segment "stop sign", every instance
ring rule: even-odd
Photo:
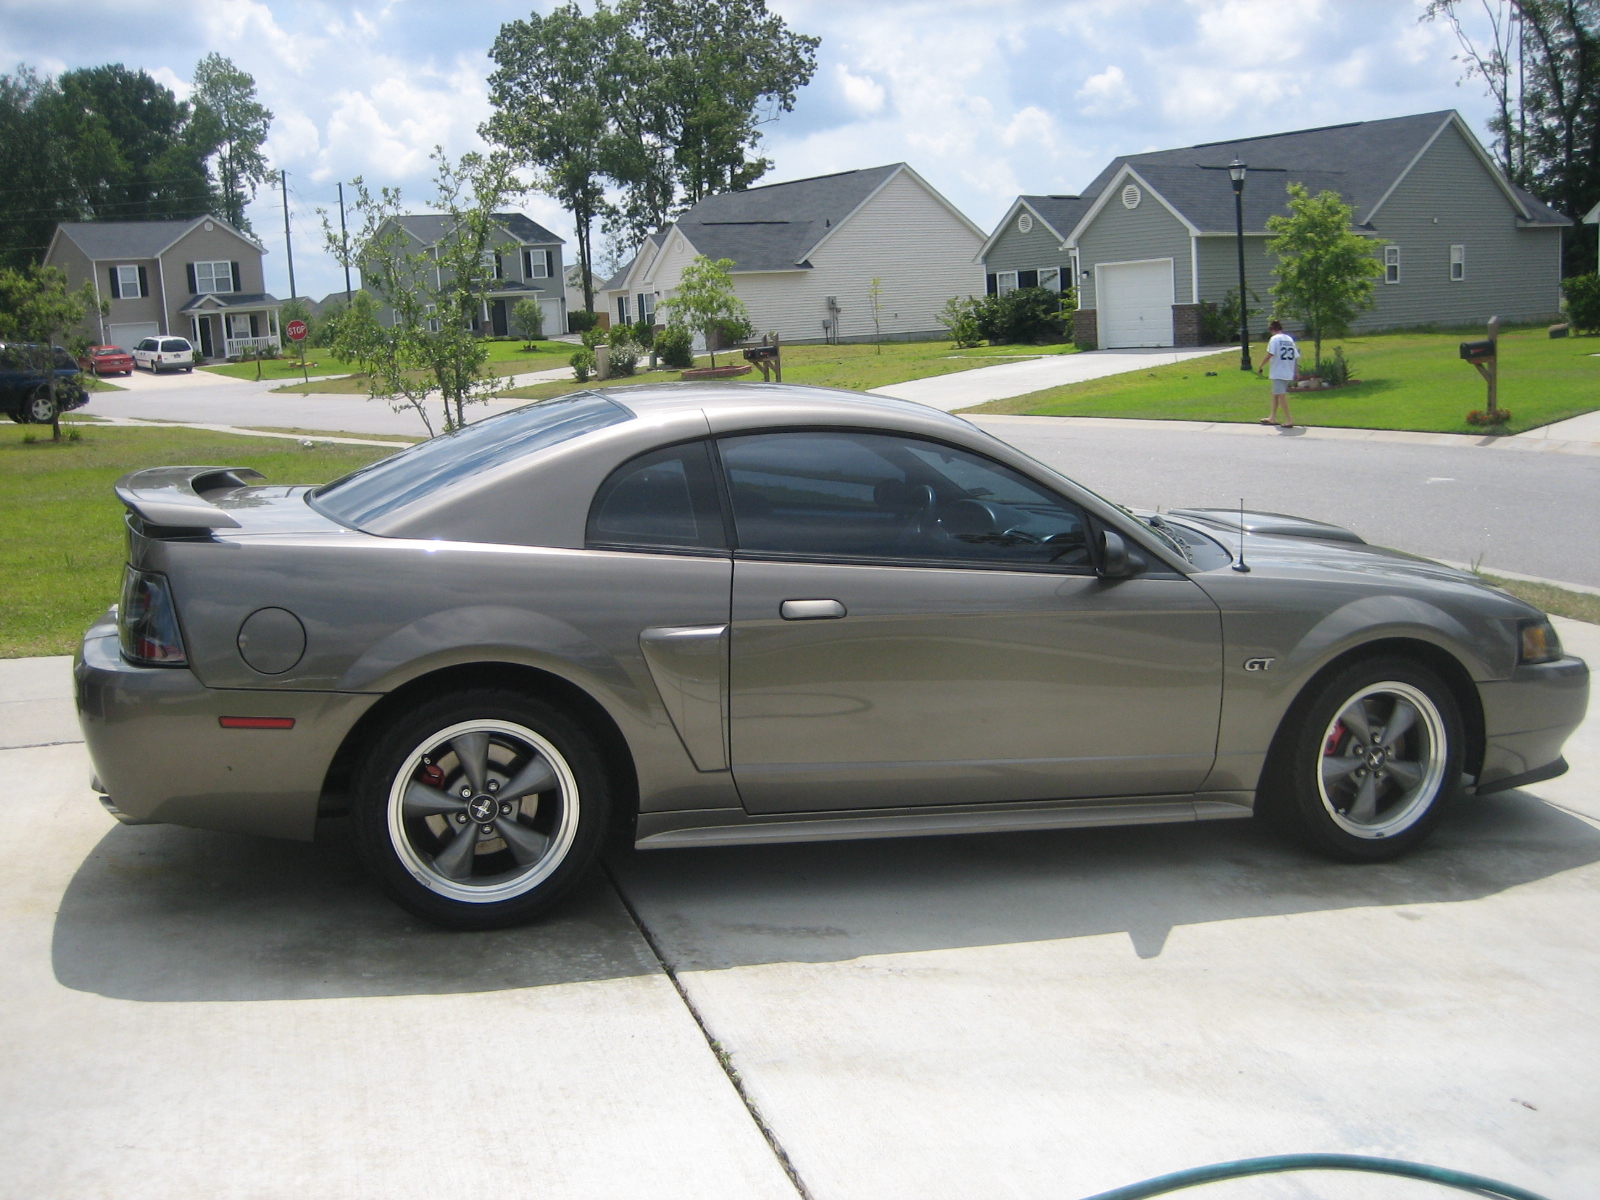
[[[297,319],[290,321],[285,328],[288,338],[297,342],[306,339],[308,332],[308,327],[304,321]]]

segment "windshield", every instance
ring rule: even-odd
[[[535,403],[494,416],[422,443],[316,489],[311,495],[313,507],[331,518],[358,528],[450,485],[527,455],[592,431],[632,419],[634,414],[621,404],[592,392],[582,392]]]

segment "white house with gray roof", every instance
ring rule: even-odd
[[[1543,321],[1559,313],[1562,233],[1572,222],[1508,181],[1457,113],[1448,111],[1333,126],[1121,157],[1112,161],[1080,196],[1020,196],[980,251],[990,293],[1059,280],[1078,283],[1076,336],[1080,344],[1105,348],[1200,344],[1199,303],[1220,301],[1239,284],[1234,199],[1228,167],[1236,158],[1247,165],[1243,210],[1247,286],[1270,308],[1271,258],[1265,251],[1267,217],[1287,213],[1287,184],[1298,181],[1313,194],[1333,190],[1354,208],[1353,229],[1371,238],[1385,265],[1374,308],[1358,317],[1353,330],[1481,323],[1496,313],[1506,322]]]
[[[950,297],[980,292],[984,276],[976,258],[985,233],[903,162],[713,195],[646,239],[629,264],[606,283],[602,293],[610,320],[633,322],[651,316],[676,287],[684,269],[697,255],[731,260],[735,291],[747,306],[757,333],[775,331],[789,342],[871,341],[876,334],[869,292],[874,278],[880,281],[879,323],[884,340],[911,340],[946,336],[936,317]]]
[[[532,298],[539,303],[544,314],[543,330],[546,337],[565,332],[568,323],[562,251],[564,240],[522,213],[493,213],[496,226],[490,236],[493,280],[484,293],[472,328],[487,336],[508,336],[511,332],[511,314],[518,300]],[[416,214],[392,217],[378,230],[381,237],[391,222],[405,233],[411,253],[437,259],[439,248],[452,233],[452,217],[440,214]],[[380,321],[393,324],[393,309],[384,302],[380,309]],[[435,265],[436,284],[442,283]]]
[[[91,314],[81,332],[95,342],[130,348],[143,338],[164,335],[185,336],[206,360],[236,356],[246,349],[280,344],[279,317],[280,301],[265,292],[262,260],[266,247],[219,217],[209,216],[182,220],[126,222],[69,222],[58,225],[43,262],[64,271],[72,288],[91,282],[97,297],[109,305],[108,315]]]

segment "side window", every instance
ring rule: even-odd
[[[875,433],[838,431],[759,434],[725,438],[719,444],[731,494],[739,549],[747,553],[824,558],[859,558],[996,567],[1046,567],[1092,570],[1087,521],[1078,507],[1010,469],[971,452],[920,439]]]
[[[616,547],[673,550],[726,550],[727,540],[706,443],[694,442],[658,450],[633,459],[613,471],[597,490],[587,522],[586,543],[591,547]]]

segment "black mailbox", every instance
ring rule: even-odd
[[[1491,340],[1460,342],[1460,358],[1470,363],[1486,363],[1496,358],[1496,342]]]
[[[779,356],[779,350],[777,346],[766,345],[747,348],[743,350],[743,355],[746,360],[753,363],[758,363],[764,361],[776,361]]]

